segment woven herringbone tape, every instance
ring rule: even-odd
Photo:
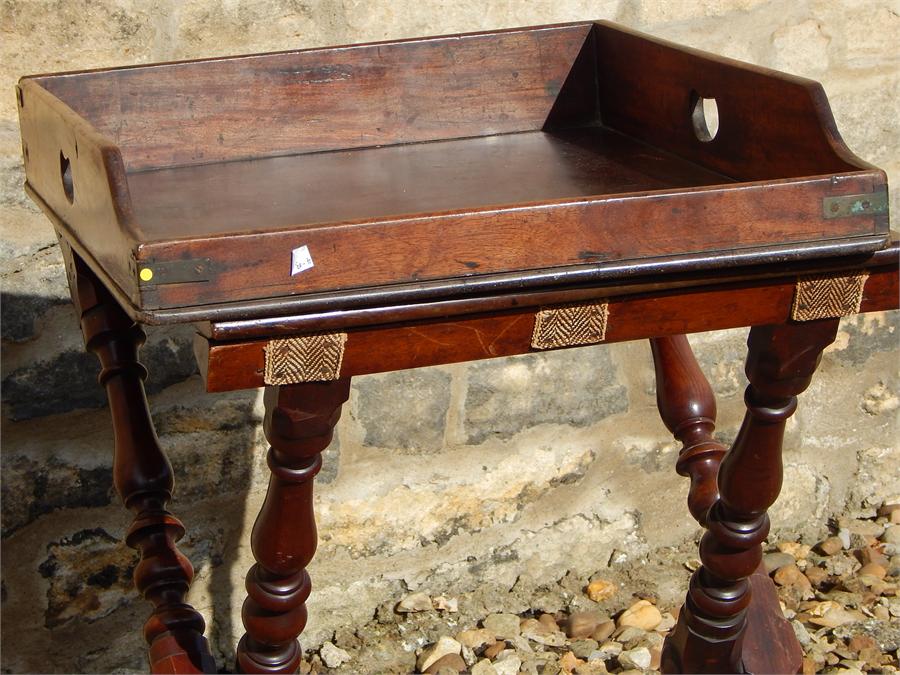
[[[339,378],[344,349],[347,338],[346,333],[312,335],[294,338],[269,340],[265,348],[265,359],[264,382],[268,385],[279,385],[318,381],[331,381]]]
[[[607,325],[608,311],[608,303],[596,304],[575,305],[556,309],[542,310],[537,313],[531,343],[532,347],[538,349],[550,349],[563,347],[598,343],[604,340]]]
[[[843,276],[829,275],[815,275],[800,277],[797,282],[791,314],[791,318],[796,321],[805,321],[846,316],[859,312],[865,284],[868,274],[864,272]]]

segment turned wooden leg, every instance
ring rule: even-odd
[[[269,443],[268,464],[272,473],[266,497],[253,528],[251,543],[256,563],[245,578],[248,597],[243,604],[242,617],[246,632],[239,644],[237,652],[237,669],[244,673],[295,673],[302,655],[297,638],[305,627],[307,616],[305,604],[312,588],[306,568],[316,551],[317,535],[313,509],[313,479],[322,466],[321,453],[329,444],[343,404],[349,396],[350,379],[331,382],[267,387],[265,393],[266,414],[264,428]]]
[[[799,645],[780,613],[770,582],[761,574],[762,543],[769,531],[768,508],[774,503],[782,484],[781,447],[786,420],[796,410],[796,396],[807,388],[824,349],[836,337],[837,319],[797,324],[754,327],[749,335],[746,371],[750,383],[745,394],[747,410],[739,435],[722,461],[718,473],[718,495],[702,519],[708,530],[700,542],[701,566],[692,577],[686,603],[664,649],[662,667],[667,672],[715,673],[766,672],[797,672],[801,664]],[[677,379],[678,367],[666,364],[665,347],[654,347],[658,370]],[[687,370],[700,374],[692,357]],[[668,410],[678,409],[677,403],[668,406]]]
[[[194,572],[189,560],[175,547],[185,528],[166,508],[174,487],[172,467],[160,447],[151,419],[143,385],[147,372],[138,360],[138,351],[145,338],[142,329],[131,320],[83,262],[66,251],[73,296],[81,316],[81,325],[88,350],[97,355],[102,367],[99,380],[107,392],[115,436],[114,483],[119,496],[135,516],[125,542],[140,552],[141,559],[134,572],[135,584],[142,595],[154,604],[154,610],[144,627],[144,636],[150,647],[151,670],[155,673],[216,673],[216,667],[204,635],[205,623],[201,615],[184,601]]]
[[[682,444],[676,467],[677,474],[690,478],[691,482],[688,498],[688,507],[691,514],[701,525],[705,525],[708,511],[718,497],[716,478],[721,460],[725,453],[725,447],[714,439],[716,404],[713,392],[696,361],[686,336],[679,335],[670,337],[652,339],[651,344],[657,379],[657,405],[662,419],[666,426]]]

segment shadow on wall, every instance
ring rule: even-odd
[[[37,341],[41,315],[64,304],[63,311],[71,317],[62,328],[78,335],[78,319],[68,300],[55,297],[9,293],[1,293],[0,298],[0,321],[4,350],[13,344],[21,357],[16,360],[18,366],[9,373],[4,369],[2,392],[5,416],[17,421],[84,408],[96,408],[106,405],[105,393],[96,383],[99,365],[95,356],[74,347],[78,340],[59,340],[48,349],[49,340],[43,340],[31,350],[28,343]],[[145,385],[149,394],[154,394],[197,373],[197,367],[192,353],[190,328],[162,329],[151,334],[142,349],[141,360],[151,373]]]
[[[96,381],[100,366],[95,356],[81,349],[77,318],[65,298],[6,293],[0,296],[4,355],[2,462],[2,602],[5,645],[17,644],[17,649],[3,649],[3,671],[100,672],[118,668],[146,668],[142,650],[110,649],[111,645],[134,639],[151,608],[133,589],[132,576],[138,557],[122,540],[133,515],[126,512],[112,486],[113,437],[105,393]],[[216,600],[213,621],[206,631],[220,666],[233,660],[231,589],[231,577],[243,531],[245,505],[261,450],[255,446],[260,419],[256,391],[205,395],[192,352],[192,329],[185,327],[150,329],[140,358],[150,372],[146,385],[161,445],[173,464],[177,483],[170,510],[185,521],[187,533],[180,546]],[[65,320],[46,321],[48,314],[57,314]],[[71,650],[73,636],[83,649]],[[66,333],[65,338],[44,332]]]

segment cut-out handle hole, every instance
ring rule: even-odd
[[[705,98],[694,93],[693,98],[693,103],[691,115],[694,132],[698,140],[702,142],[708,142],[713,140],[717,135],[719,128],[719,113],[715,98]]]
[[[70,163],[69,158],[64,155],[61,150],[59,155],[60,163],[60,172],[63,189],[69,203],[73,203],[74,199],[74,188]]]

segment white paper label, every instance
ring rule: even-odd
[[[291,275],[293,276],[315,266],[314,265],[307,244],[292,250],[291,269]]]

